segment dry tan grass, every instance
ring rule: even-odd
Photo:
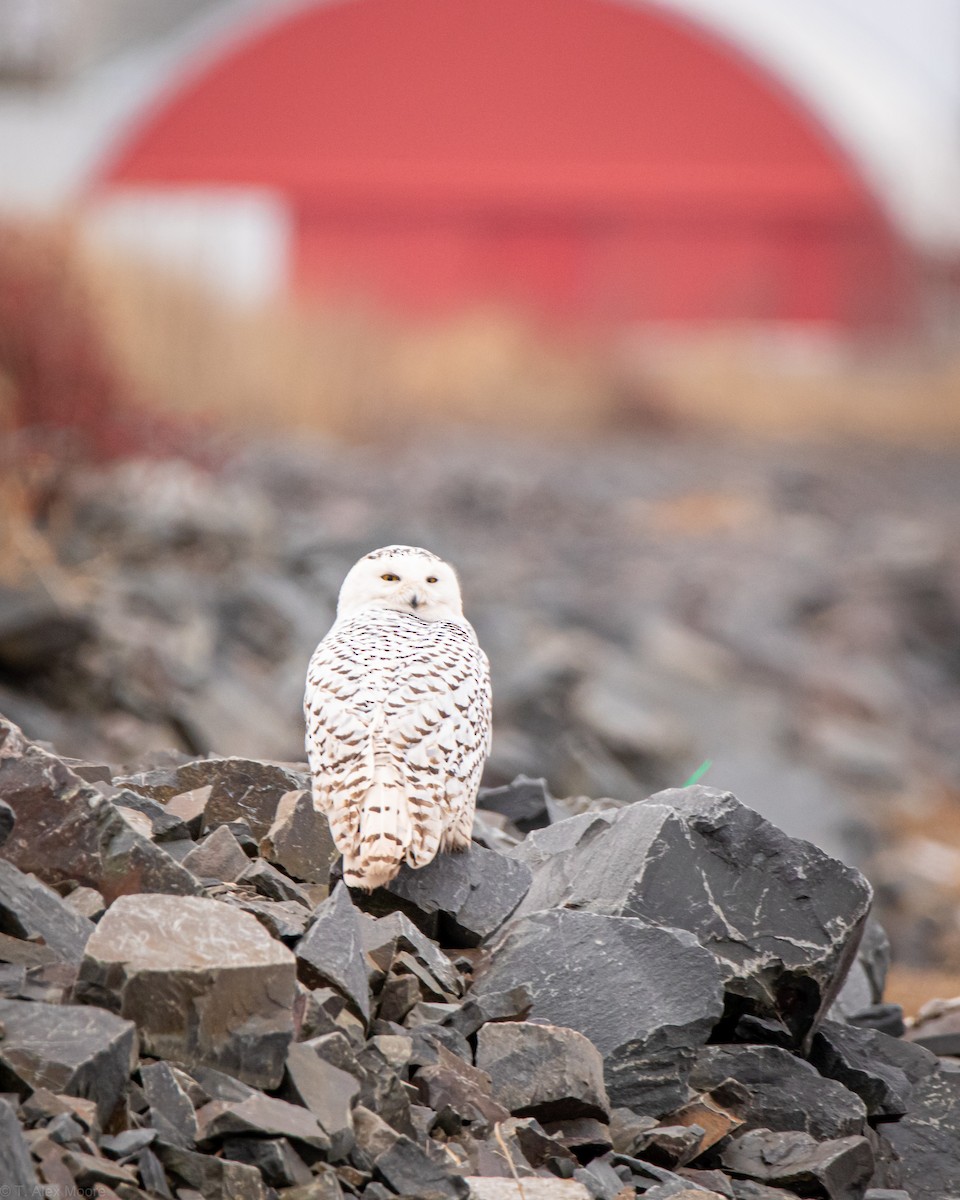
[[[363,437],[390,435],[418,420],[440,420],[577,436],[594,431],[668,425],[722,428],[778,437],[862,437],[932,444],[960,443],[960,349],[947,354],[865,353],[812,338],[808,343],[741,329],[670,338],[578,333],[544,327],[489,309],[432,321],[404,322],[368,310],[276,304],[256,310],[233,308],[190,280],[76,243],[71,256],[70,273],[79,272],[109,358],[127,394],[167,417],[196,419],[244,432],[272,429],[313,430]]]

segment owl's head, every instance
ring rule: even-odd
[[[349,617],[366,608],[386,608],[414,615],[424,620],[442,620],[463,623],[464,619],[459,583],[452,567],[434,554],[421,548],[406,546],[389,546],[374,551],[360,559],[349,571],[343,582],[338,599],[337,618]]]

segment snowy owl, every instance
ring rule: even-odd
[[[335,843],[343,856],[345,883],[369,890],[391,881],[404,861],[417,868],[431,862],[439,850],[461,851],[469,845],[482,766],[491,748],[491,697],[488,660],[463,612],[459,584],[453,568],[427,549],[391,545],[366,554],[347,573],[340,591],[335,622],[310,660],[305,694],[306,744],[315,806],[327,815]]]

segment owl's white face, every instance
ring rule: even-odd
[[[414,615],[423,620],[442,620],[463,623],[464,618],[459,584],[453,568],[430,552],[416,547],[391,546],[376,550],[358,561],[347,574],[340,591],[337,612],[338,620],[355,615],[359,611],[370,608],[390,609]]]

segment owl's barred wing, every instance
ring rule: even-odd
[[[361,806],[373,779],[373,748],[367,716],[358,700],[363,690],[358,666],[343,655],[335,643],[323,641],[317,648],[309,665],[304,704],[307,755],[312,781],[314,806],[327,815],[334,841],[342,854],[357,854],[359,847]]]

